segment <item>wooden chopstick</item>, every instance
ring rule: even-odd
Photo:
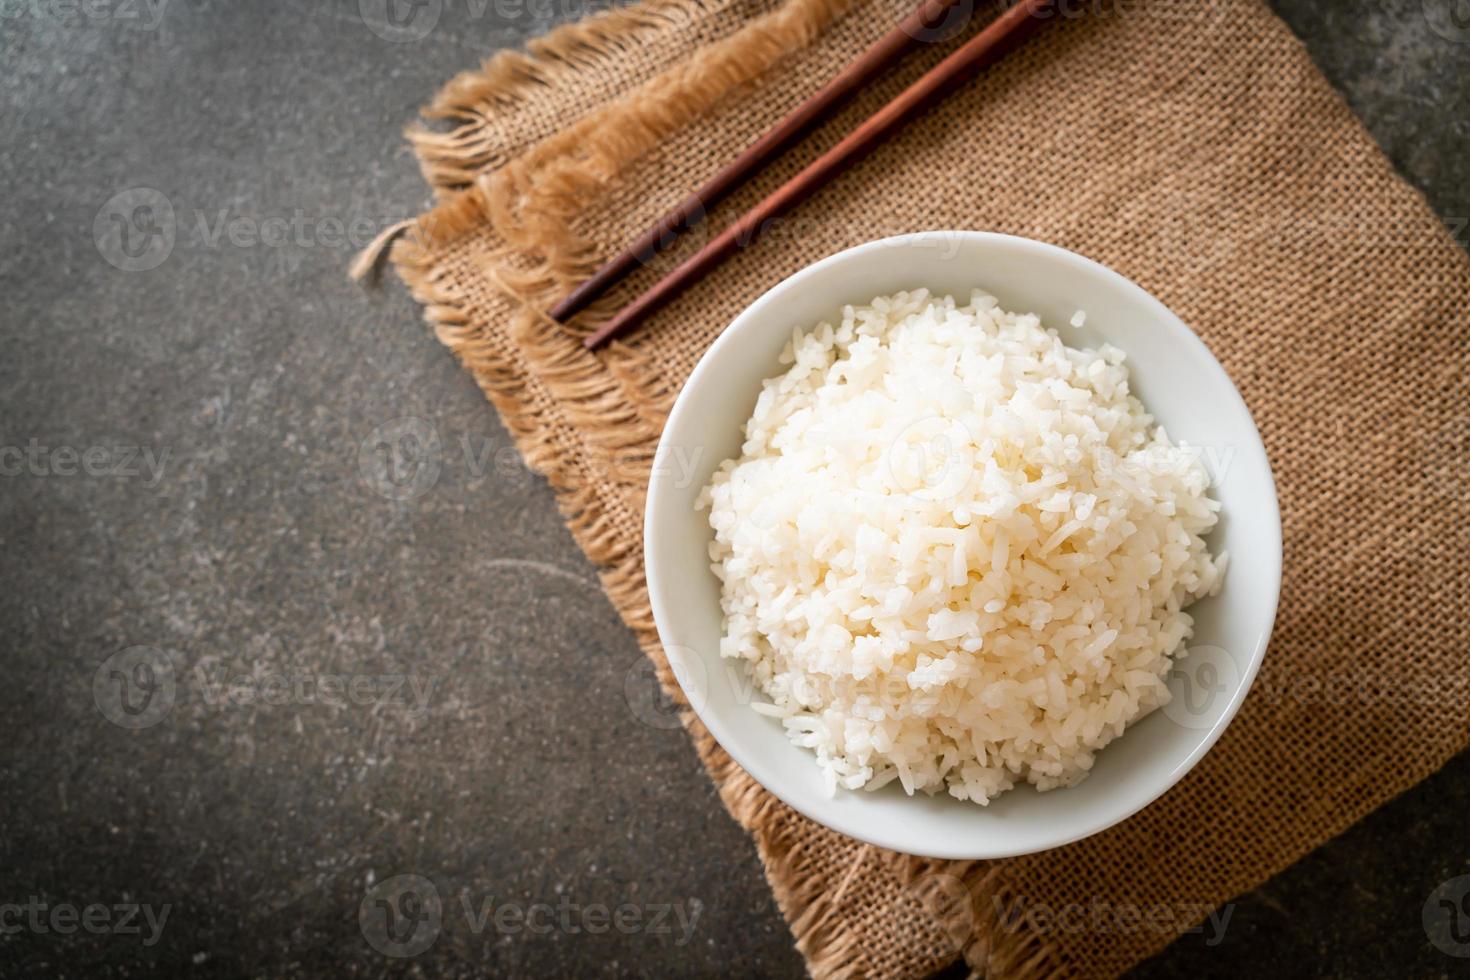
[[[584,346],[590,350],[627,333],[757,235],[765,223],[802,202],[871,151],[898,128],[1023,42],[1031,30],[1049,18],[1042,16],[1055,0],[1021,0],[864,122],[832,148],[708,242],[698,253],[677,267],[584,340]]]
[[[678,233],[702,223],[706,212],[847,101],[853,94],[896,62],[911,47],[921,41],[960,0],[923,0],[918,7],[854,61],[734,159],[552,308],[549,316],[563,323],[605,293],[640,263],[647,261]]]

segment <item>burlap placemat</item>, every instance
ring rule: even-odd
[[[1440,766],[1470,737],[1470,544],[1466,457],[1470,444],[1470,262],[1416,193],[1401,182],[1283,25],[1256,0],[1136,0],[1066,5],[1088,15],[1059,18],[1018,54],[944,103],[664,311],[628,343],[594,356],[576,342],[608,305],[564,330],[537,313],[871,42],[910,5],[902,0],[651,0],[568,27],[453,81],[427,113],[450,123],[412,136],[441,202],[395,247],[394,260],[442,339],[474,373],[531,463],[549,477],[577,540],[600,567],[608,593],[677,698],[657,643],[642,578],[640,513],[650,458],[672,397],[714,335],[763,290],[814,259],[883,235],[932,228],[988,228],[1054,242],[1108,263],[1159,296],[1197,330],[1236,380],[1261,427],[1280,487],[1287,566],[1276,635],[1254,693],[1214,751],[1171,793],[1117,828],[1066,848],[1003,862],[948,865],[882,852],[826,831],[785,808],[734,766],[693,717],[686,723],[732,815],[753,834],[777,899],[815,975],[919,976],[963,956],[986,975],[1117,974]],[[932,43],[711,217],[716,227],[769,191],[959,42]],[[648,267],[607,301],[617,305],[649,285],[659,270]]]

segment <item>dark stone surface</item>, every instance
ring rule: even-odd
[[[0,737],[0,901],[28,907],[0,914],[0,974],[7,976],[641,974],[800,973],[749,841],[723,813],[684,735],[669,722],[636,650],[559,519],[548,488],[523,469],[477,388],[430,336],[401,286],[366,293],[343,279],[352,242],[424,207],[429,197],[399,131],[448,75],[585,7],[579,3],[447,3],[423,39],[393,44],[367,29],[356,1],[284,4],[201,0],[77,5],[0,0],[0,266],[7,354],[0,362],[0,452],[0,524]],[[1429,945],[1419,912],[1439,882],[1470,871],[1461,817],[1470,807],[1470,760],[1464,758],[1237,904],[1223,943],[1187,936],[1140,974],[1449,975],[1464,966]],[[1469,215],[1470,23],[1446,2],[1279,0],[1279,8],[1401,168],[1448,219]],[[413,959],[385,958],[364,936],[381,926],[383,887],[421,884],[439,896],[437,942]],[[156,270],[126,271],[164,256],[119,239],[110,215],[166,201],[175,214],[173,248]],[[382,438],[419,440],[395,493],[384,493]],[[120,932],[112,906],[132,904],[167,920]],[[66,935],[68,908],[93,906],[85,927]],[[491,902],[511,929],[475,921]],[[513,918],[540,904],[532,930]]]

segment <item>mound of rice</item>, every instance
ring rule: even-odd
[[[1218,588],[1224,568],[1201,540],[1218,519],[1198,452],[1173,444],[1130,392],[1123,353],[1107,344],[1095,352],[1069,348],[1034,316],[1010,314],[981,292],[964,305],[920,291],[881,298],[794,337],[781,358],[791,369],[764,384],[738,460],[725,461],[702,496],[717,538],[710,549],[726,615],[721,655],[744,661],[768,702],[751,707],[781,720],[793,741],[814,751],[830,792],[900,782],[906,792],[942,790],[982,805],[1023,779],[1044,790],[1079,782],[1092,767],[1095,754],[1134,721],[1170,699],[1164,678],[1193,625],[1185,606]]]

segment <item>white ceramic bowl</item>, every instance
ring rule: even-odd
[[[1266,455],[1247,408],[1221,366],[1191,330],[1141,287],[1095,262],[1054,246],[1015,237],[977,232],[926,232],[872,242],[824,259],[776,285],[741,314],[708,350],[679,395],[661,442],[647,501],[645,532],[646,575],[658,630],[678,678],[699,717],[729,754],[767,789],[811,819],[863,841],[910,854],[957,859],[1006,857],[1055,847],[1103,830],[1157,799],[1184,775],[1217,740],[1245,697],[1263,658],[1276,611],[1281,569],[1281,535],[1275,488]],[[794,330],[839,317],[840,306],[920,287],[965,298],[976,287],[995,295],[1007,310],[1037,313],[1073,347],[1110,342],[1127,352],[1134,391],[1176,441],[1200,447],[1224,513],[1210,545],[1231,555],[1224,590],[1192,607],[1197,629],[1188,652],[1170,676],[1174,702],[1137,723],[1099,754],[1092,773],[1076,787],[1041,793],[1024,784],[983,807],[941,795],[908,797],[895,782],[875,792],[841,790],[829,798],[811,752],[790,743],[777,720],[757,714],[748,703],[761,699],[743,665],[718,657],[722,625],[718,581],[710,570],[708,513],[695,508],[696,498],[722,460],[736,456],[763,379],[782,373],[777,357]],[[1081,330],[1067,325],[1079,308],[1088,314]]]

